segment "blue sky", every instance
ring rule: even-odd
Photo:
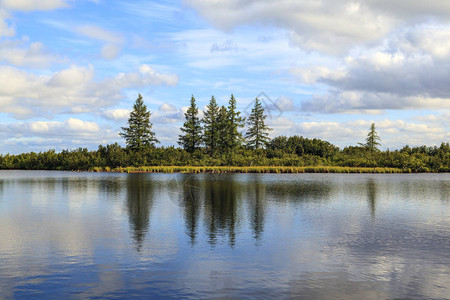
[[[124,141],[118,136],[121,126],[126,126],[127,118],[138,93],[142,94],[152,116],[153,128],[162,145],[175,145],[186,107],[193,93],[201,110],[213,94],[220,104],[226,104],[232,92],[238,100],[238,108],[245,114],[247,106],[262,92],[267,95],[266,108],[272,112],[268,121],[273,130],[270,135],[299,135],[327,140],[341,147],[363,142],[371,123],[375,122],[384,148],[396,149],[405,145],[437,145],[450,139],[450,1],[385,0],[343,1],[321,0],[237,0],[131,1],[81,0],[0,0],[0,128],[1,136],[0,153],[14,153],[85,147],[96,149],[97,145]]]

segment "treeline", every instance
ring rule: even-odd
[[[317,139],[310,139],[297,136],[286,137],[280,136],[271,140],[265,149],[248,149],[240,146],[231,156],[224,153],[218,153],[212,157],[205,149],[198,149],[192,153],[178,147],[149,147],[138,151],[134,151],[116,144],[100,146],[94,152],[84,148],[63,151],[58,153],[53,150],[37,153],[33,152],[15,155],[0,155],[0,169],[52,170],[107,170],[119,167],[138,166],[325,166],[398,168],[406,172],[450,172],[450,148],[449,143],[443,143],[438,147],[412,147],[406,146],[401,149],[393,151],[372,151],[362,146],[349,146],[341,150],[337,147],[328,142]]]
[[[398,168],[405,172],[450,172],[450,150],[449,143],[443,143],[438,147],[421,146],[412,148],[407,146],[395,151],[379,151],[380,140],[374,124],[370,127],[365,143],[340,149],[327,141],[305,138],[301,136],[281,136],[270,139],[269,134],[270,129],[265,122],[266,117],[262,103],[256,98],[251,112],[247,118],[242,117],[236,107],[236,100],[232,94],[227,106],[219,106],[213,95],[201,120],[194,96],[191,97],[190,105],[185,114],[185,119],[178,142],[181,147],[157,147],[158,140],[152,130],[151,115],[139,94],[129,118],[127,127],[122,127],[121,136],[125,139],[127,147],[123,147],[116,143],[105,146],[101,145],[94,152],[84,148],[65,150],[59,153],[54,150],[37,153],[32,152],[16,155],[0,155],[0,169],[72,170],[108,170],[121,167],[161,166],[325,166]],[[247,124],[247,131],[241,131]]]

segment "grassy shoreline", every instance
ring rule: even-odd
[[[309,166],[301,167],[279,166],[256,166],[252,167],[226,166],[144,166],[140,167],[134,167],[102,168],[96,167],[90,171],[97,172],[133,173],[294,173],[292,174],[301,173],[377,173],[381,174],[386,173],[414,173],[411,169],[388,168],[380,167],[351,167],[329,166]]]

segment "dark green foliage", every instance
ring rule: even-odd
[[[217,148],[222,151],[226,151],[228,147],[228,142],[230,138],[229,135],[229,129],[228,114],[227,109],[225,106],[221,106],[218,113],[217,120],[217,128],[219,140],[218,139]]]
[[[133,107],[133,110],[130,114],[128,121],[128,127],[122,127],[123,131],[119,134],[126,140],[127,147],[131,150],[135,151],[140,150],[149,146],[154,146],[154,144],[159,142],[155,137],[155,133],[151,131],[152,125],[150,121],[150,115],[151,115],[143,101],[142,95],[138,93],[138,97]]]
[[[210,101],[206,108],[202,121],[204,125],[204,131],[203,140],[207,151],[210,155],[214,155],[218,150],[220,141],[221,141],[219,119],[219,108],[216,101],[214,96],[212,96]]]
[[[258,98],[256,98],[254,107],[252,109],[247,121],[249,127],[246,134],[247,146],[252,149],[260,149],[266,146],[267,142],[270,140],[268,131],[273,130],[267,126],[265,122],[266,117],[267,117],[264,113],[264,108],[262,104]]]
[[[292,137],[282,137],[275,137],[268,145],[267,149],[252,149],[238,148],[228,156],[224,153],[213,157],[201,152],[201,148],[192,154],[180,148],[172,147],[162,147],[146,148],[141,151],[131,151],[116,144],[101,146],[95,151],[89,151],[85,148],[64,151],[57,153],[53,150],[37,153],[32,152],[15,155],[0,155],[0,169],[79,170],[93,170],[132,166],[136,167],[145,166],[323,166],[399,168],[407,172],[450,172],[450,150],[449,143],[442,143],[440,147],[405,147],[401,150],[372,152],[367,147],[347,147],[340,151],[334,146],[325,141],[314,139],[308,139],[296,136]],[[323,152],[324,147],[329,150]],[[314,145],[309,148],[305,145]],[[299,151],[305,151],[301,155]]]
[[[191,98],[190,106],[185,114],[185,121],[181,130],[184,133],[181,135],[179,135],[179,139],[178,144],[184,148],[187,152],[192,153],[201,147],[202,141],[202,129],[198,115],[198,108],[196,105],[194,95]]]
[[[238,130],[244,126],[245,119],[241,117],[239,112],[236,107],[236,100],[233,94],[232,94],[229,102],[227,114],[227,131],[224,138],[225,140],[226,149],[231,151],[239,147],[244,139],[242,133]]]
[[[276,156],[281,151],[285,153],[291,154],[295,154],[299,156],[308,155],[313,155],[322,157],[327,158],[332,156],[339,152],[339,148],[326,141],[323,141],[319,139],[310,139],[299,136],[292,136],[290,137],[280,136],[271,140],[267,145],[268,155]]]

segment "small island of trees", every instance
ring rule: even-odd
[[[37,153],[33,152],[14,155],[0,155],[0,169],[71,170],[99,171],[138,172],[285,172],[293,173],[306,172],[450,172],[450,144],[442,142],[440,146],[403,147],[394,151],[380,151],[381,140],[373,123],[369,129],[365,143],[360,143],[356,146],[348,146],[342,149],[326,141],[298,136],[278,136],[270,139],[264,107],[257,97],[247,118],[242,117],[236,106],[236,99],[232,94],[227,106],[219,106],[213,95],[200,120],[195,97],[191,96],[190,105],[185,114],[185,120],[178,141],[178,146],[158,147],[157,134],[152,131],[151,115],[143,101],[143,96],[139,94],[128,120],[128,126],[122,128],[120,136],[124,138],[127,146],[123,147],[116,143],[104,146],[99,145],[97,150],[90,151],[86,148],[64,150],[58,153],[54,150]],[[242,131],[246,124],[248,130]]]

